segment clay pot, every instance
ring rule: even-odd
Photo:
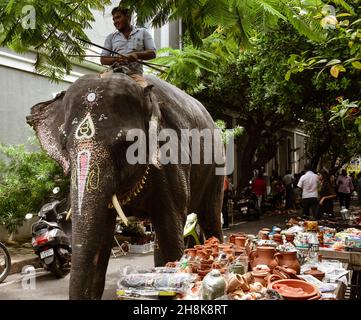
[[[280,234],[274,234],[273,237],[273,241],[274,241],[278,244],[283,244],[283,242],[282,235]]]
[[[185,252],[189,257],[195,258],[197,253],[197,250],[193,248],[188,248],[190,249],[186,249]]]
[[[210,238],[205,241],[206,246],[207,245],[210,245],[219,244],[220,240],[219,242],[219,239],[213,236],[213,237]]]
[[[267,246],[257,247],[256,250],[252,251],[249,256],[250,260],[250,264],[252,268],[256,267],[256,266],[261,264],[263,265],[267,265],[271,270],[272,271],[278,264],[274,257],[276,251],[274,247]]]
[[[197,272],[200,278],[202,279],[213,269],[209,269],[201,270],[203,269],[198,269]]]
[[[325,273],[317,269],[319,268],[316,267],[311,267],[311,269],[309,270],[304,272],[304,274],[308,275],[312,275],[313,276],[321,281],[322,281],[325,276]]]
[[[246,250],[242,248],[241,249],[239,248],[237,249],[235,249],[235,256],[237,257],[243,254],[246,254]]]
[[[295,235],[293,234],[287,234],[285,235],[286,239],[286,242],[294,243],[293,242],[295,238]]]
[[[283,279],[293,278],[298,279],[297,274],[297,272],[293,269],[286,266],[278,266],[274,268],[273,273],[279,276]]]
[[[286,266],[296,271],[297,274],[301,273],[300,272],[300,264],[297,258],[297,252],[293,251],[295,252],[279,252],[274,255],[274,257],[278,265],[282,266]]]
[[[282,279],[284,280],[279,280],[272,282],[268,285],[268,288],[273,290],[278,291],[277,286],[279,284],[283,284],[289,286],[289,287],[300,288],[307,294],[303,295],[299,295],[295,292],[291,295],[289,295],[285,293],[281,294],[286,300],[303,300],[318,299],[319,297],[319,292],[317,288],[313,285],[312,284],[302,280],[288,279]]]
[[[240,237],[235,237],[235,245],[239,248],[244,248],[245,246],[245,245],[247,238],[244,236],[238,236]]]
[[[209,257],[209,256],[206,250],[202,249],[204,250],[198,250],[196,251],[196,255],[201,259],[208,259]]]
[[[230,249],[233,247],[231,245],[227,244],[221,244],[218,246],[219,250],[224,251],[226,249]]]
[[[241,233],[233,234],[229,237],[229,242],[230,244],[234,244],[236,243],[235,241],[236,237],[245,237],[245,235],[242,231]]]
[[[224,252],[227,256],[232,255],[233,255],[234,251],[232,248],[227,248],[229,249],[225,249],[223,250]]]
[[[231,276],[228,282],[227,289],[227,293],[231,293],[239,289],[241,289],[245,291],[247,291],[249,290],[249,286],[248,284],[242,276],[238,274],[235,274]]]
[[[255,281],[254,280],[252,273],[253,272],[248,272],[244,274],[243,277],[245,281],[249,284],[250,284]]]
[[[256,268],[253,268],[252,275],[254,279],[255,282],[259,282],[260,283],[264,286],[268,285],[267,284],[267,282],[266,278],[270,275],[270,271],[269,269],[267,270],[258,267],[254,267]]]
[[[215,244],[211,246],[212,251],[212,255],[214,256],[218,256],[219,252],[219,248],[218,244]]]

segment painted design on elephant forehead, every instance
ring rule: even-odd
[[[90,164],[91,154],[89,150],[83,150],[78,153],[77,158],[77,175],[78,197],[78,210],[79,216],[81,213],[82,203],[83,201],[85,190],[86,185],[89,172]]]
[[[81,140],[90,139],[95,135],[96,130],[91,116],[90,113],[87,113],[86,117],[84,118],[78,126],[75,132],[75,137],[77,140]]]
[[[116,137],[116,141],[117,140],[123,136],[123,130],[120,130],[117,135]]]
[[[103,114],[102,113],[98,121],[100,122],[104,120],[107,120],[109,118],[107,117]]]
[[[86,94],[82,96],[83,100],[83,105],[84,105],[91,108],[98,105],[99,100],[103,98],[104,97],[100,94],[105,90],[100,90],[100,88],[98,87],[94,89],[88,88],[88,90]]]

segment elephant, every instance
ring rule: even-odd
[[[166,141],[152,141],[146,136],[145,144],[147,151],[154,145],[154,153],[147,152],[145,163],[130,164],[127,160],[127,151],[133,144],[126,139],[128,133],[135,128],[148,132],[154,130],[158,133],[164,128],[171,129],[180,135],[183,129],[209,129],[213,132],[217,131],[211,116],[201,103],[178,88],[152,75],[145,76],[149,86],[143,88],[127,75],[119,73],[115,73],[108,77],[102,77],[98,75],[85,75],[74,82],[67,90],[57,95],[54,99],[34,105],[26,120],[34,129],[43,149],[60,164],[66,174],[71,174],[71,184],[70,193],[72,216],[72,260],[70,274],[69,299],[101,299],[104,289],[106,272],[113,242],[117,213],[126,221],[127,211],[138,211],[148,216],[154,227],[156,239],[154,254],[155,266],[161,266],[170,261],[177,261],[183,254],[184,247],[183,230],[188,213],[194,212],[198,214],[200,226],[206,238],[213,236],[223,240],[221,221],[224,175],[215,173],[215,168],[219,166],[214,159],[209,163],[162,164],[160,151]],[[214,139],[213,146],[224,155],[223,142],[215,143],[220,139]],[[203,139],[200,144],[202,151],[204,147]]]

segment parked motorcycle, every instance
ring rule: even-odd
[[[246,186],[241,192],[237,201],[236,206],[237,210],[240,212],[242,217],[247,220],[255,220],[259,219],[260,215],[260,208],[258,208],[257,201],[258,201],[257,196],[252,190],[252,186]]]
[[[41,208],[38,214],[39,220],[33,224],[31,228],[32,232],[32,245],[35,252],[39,257],[44,268],[52,273],[58,278],[64,277],[70,270],[71,252],[71,222],[67,218],[68,212],[66,211],[58,213],[58,210],[65,204],[66,199],[60,200],[62,201],[56,200],[46,204]],[[25,220],[30,220],[34,215],[30,213],[25,216]],[[60,189],[56,187],[53,191],[54,195],[59,194]]]

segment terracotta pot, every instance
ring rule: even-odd
[[[209,257],[208,253],[204,249],[202,250],[197,250],[196,256],[197,255],[199,258],[204,259],[208,259]]]
[[[242,254],[246,254],[246,250],[242,248],[241,249],[239,248],[235,250],[235,255],[236,257],[242,255]]]
[[[315,299],[319,296],[319,292],[317,288],[313,285],[312,284],[305,281],[292,279],[285,279],[281,280],[278,280],[273,282],[269,284],[268,288],[278,292],[287,300],[304,300]],[[302,295],[298,294],[300,293],[294,292],[291,294],[285,293],[281,293],[277,287],[279,285],[286,285],[289,287],[298,288],[300,288],[306,293]]]
[[[193,258],[196,257],[197,250],[193,248],[188,248],[190,249],[186,249],[185,252],[187,255]]]
[[[296,271],[297,274],[301,273],[300,272],[300,264],[297,258],[297,252],[279,252],[275,254],[274,257],[278,265],[282,266],[286,266]]]
[[[274,268],[273,273],[274,274],[278,275],[283,279],[293,278],[298,279],[297,274],[297,272],[293,269],[286,266],[278,266]]]
[[[220,251],[224,251],[226,249],[230,249],[233,247],[231,245],[227,244],[220,244],[218,247]]]
[[[245,281],[249,284],[251,284],[254,280],[252,273],[253,272],[248,272],[244,274],[243,277]]]
[[[274,257],[276,251],[274,247],[266,246],[262,247],[257,247],[256,250],[252,251],[249,256],[250,260],[250,264],[252,268],[256,267],[256,266],[261,264],[263,265],[267,265],[271,270],[272,271],[278,264]]]
[[[193,273],[197,273],[198,267],[199,269],[199,264],[195,262],[189,262],[189,267],[191,268],[192,272]]]
[[[252,276],[253,276],[255,282],[259,282],[260,283],[264,286],[268,285],[267,284],[267,280],[266,279],[270,274],[270,270],[265,270],[261,268],[257,267],[255,267],[252,272]]]
[[[274,241],[279,244],[283,244],[283,242],[282,235],[280,234],[274,234],[273,237],[273,241]]]
[[[232,234],[229,238],[229,243],[235,244],[235,241],[236,237],[245,237],[245,233],[241,232],[242,233]]]
[[[235,275],[232,275],[228,282],[227,289],[227,293],[231,293],[237,290],[237,289],[241,289],[245,291],[247,291],[249,290],[249,286],[248,284],[242,276],[238,274],[233,274]]]
[[[235,237],[235,245],[240,248],[244,248],[245,246],[245,245],[247,238],[244,236],[238,236],[240,237]]]
[[[304,274],[308,275],[312,275],[313,276],[321,281],[322,281],[325,276],[325,273],[317,269],[319,268],[316,267],[311,267],[311,269],[309,270],[304,272]]]
[[[219,242],[219,239],[213,236],[213,237],[210,238],[205,241],[206,246],[207,245],[210,245],[219,244],[220,240]]]
[[[197,272],[200,278],[202,279],[213,269],[209,269],[201,270],[203,269],[198,269]]]
[[[225,249],[223,250],[225,254],[226,253],[228,255],[233,255],[234,251],[232,248],[227,248],[229,249]]]

